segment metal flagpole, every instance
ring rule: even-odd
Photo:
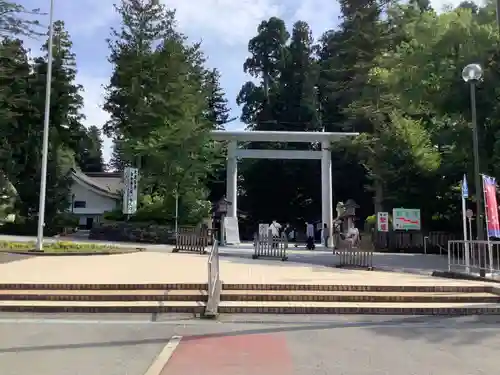
[[[462,209],[463,231],[464,241],[465,261],[467,275],[470,271],[470,253],[468,240],[467,229],[466,205],[466,198],[468,198],[468,188],[466,179],[466,175],[464,174],[462,185],[462,192],[461,196],[462,204]]]
[[[47,175],[49,132],[51,92],[52,71],[53,51],[53,24],[54,0],[50,0],[49,21],[48,57],[46,80],[45,107],[43,132],[42,149],[41,177],[39,197],[38,227],[36,249],[42,252],[43,248],[43,237],[45,214],[45,205],[46,193]]]

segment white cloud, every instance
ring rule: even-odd
[[[292,18],[295,21],[299,20],[307,22],[311,26],[314,37],[316,38],[320,36],[325,32],[335,27],[338,23],[338,17],[340,13],[340,7],[337,1],[321,0],[303,0],[295,11]]]
[[[113,6],[113,2],[109,1],[104,5],[102,0],[85,0],[84,7],[79,1],[57,0],[55,6],[55,15],[56,19],[61,18],[65,20],[66,26],[71,35],[88,36],[92,36],[97,30],[109,25],[111,21],[117,17]]]

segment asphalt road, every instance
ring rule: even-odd
[[[308,374],[315,375],[332,374],[355,375],[478,375],[498,373],[498,353],[500,349],[500,317],[475,317],[459,318],[425,317],[313,316],[293,315],[281,316],[243,315],[222,317],[219,322],[196,320],[189,316],[113,315],[103,316],[0,314],[0,362],[2,375],[64,375],[71,374],[142,375],[172,336],[182,335],[181,341],[161,375],[297,375]]]

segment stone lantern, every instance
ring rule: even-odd
[[[232,205],[232,202],[228,201],[224,195],[220,200],[215,203],[214,208],[214,217],[216,220],[220,222],[220,236],[219,234],[220,243],[223,247],[225,244],[225,234],[224,219],[227,214],[229,206]]]
[[[354,227],[354,222],[356,215],[356,209],[360,207],[353,199],[349,199],[344,203],[345,211],[343,217],[347,219],[347,225],[346,230],[347,230]]]

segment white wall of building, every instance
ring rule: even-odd
[[[72,184],[70,200],[73,206],[71,212],[80,217],[80,225],[86,225],[87,221],[87,218],[93,218],[95,222],[99,222],[104,212],[112,211],[117,208],[119,202],[114,199],[97,193],[90,188],[76,182]],[[85,207],[75,207],[75,202],[85,202]]]

